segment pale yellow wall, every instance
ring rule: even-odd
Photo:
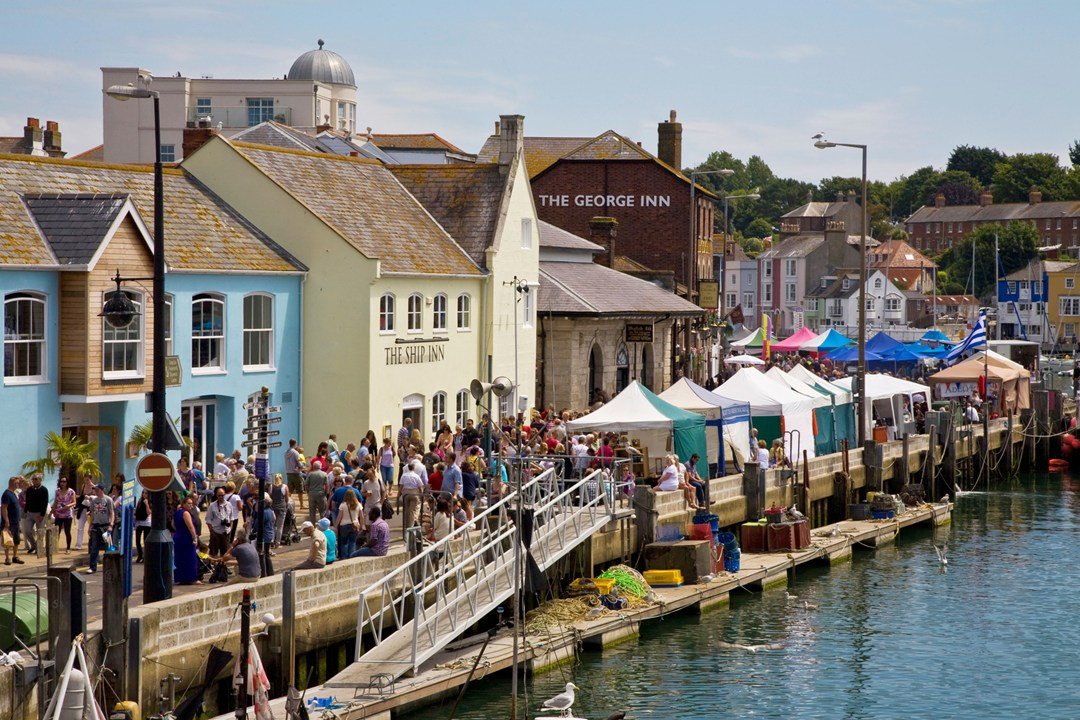
[[[185,161],[184,167],[309,268],[303,288],[303,337],[295,351],[303,353],[301,401],[301,444],[311,445],[335,431],[340,438],[361,436],[369,427],[366,409],[370,407],[370,334],[369,289],[376,277],[376,261],[368,260],[222,140],[217,137]]]
[[[381,438],[384,434],[384,427],[390,425],[394,437],[403,421],[403,398],[415,394],[423,398],[420,427],[425,443],[434,439],[432,424],[433,398],[440,391],[446,393],[446,419],[452,426],[455,422],[456,396],[459,390],[467,389],[472,379],[477,378],[478,354],[478,337],[483,319],[481,300],[483,277],[461,278],[443,276],[422,277],[384,277],[370,287],[368,323],[372,330],[370,346],[370,392],[367,411],[371,429]],[[395,328],[393,332],[381,332],[379,322],[380,301],[383,294],[390,292],[395,298]],[[408,299],[414,292],[423,296],[420,332],[410,332],[407,328]],[[458,330],[456,320],[456,300],[461,293],[471,294],[471,324],[468,330]],[[447,323],[445,331],[433,332],[433,301],[439,292],[447,296]],[[435,337],[446,337],[446,342],[397,343],[394,341],[429,340]]]
[[[539,224],[524,163],[518,161],[511,193],[492,248],[488,254],[488,266],[491,272],[488,282],[487,314],[490,319],[485,355],[492,355],[492,377],[504,376],[517,381],[519,388],[519,397],[527,398],[530,406],[536,406],[538,400],[536,366],[536,340],[539,317],[535,311],[531,327],[522,326],[524,307],[511,284],[516,276],[532,285],[534,308],[538,303]],[[522,248],[522,221],[525,217],[531,220],[531,249]],[[517,320],[517,367],[515,375],[515,313]]]
[[[464,278],[440,276],[377,276],[377,262],[364,257],[218,137],[185,161],[184,167],[310,268],[303,290],[303,342],[297,350],[303,350],[301,442],[309,452],[332,432],[343,442],[357,441],[370,429],[381,437],[384,425],[391,425],[395,434],[402,421],[402,399],[414,393],[423,396],[422,425],[425,440],[431,440],[432,397],[441,390],[447,393],[447,421],[454,423],[456,393],[477,377],[480,329],[485,318],[481,300],[484,277]],[[395,348],[395,339],[429,339],[436,335],[447,337],[448,342],[401,345],[403,355],[408,347],[441,347],[442,358],[436,361],[387,363],[387,348]],[[393,292],[396,302],[396,328],[394,334],[379,332],[379,301],[384,292]],[[424,295],[421,332],[407,332],[407,297],[415,292]],[[456,329],[456,298],[465,291],[472,296],[471,330],[463,332]],[[439,293],[447,294],[447,332],[432,332],[432,300]]]

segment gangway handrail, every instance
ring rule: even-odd
[[[463,526],[421,552],[377,582],[364,589],[359,596],[356,663],[366,662],[361,642],[367,630],[376,646],[369,653],[396,637],[396,646],[408,640],[412,647],[395,659],[375,651],[371,660],[397,676],[414,670],[478,619],[512,595],[514,584],[513,547],[519,535],[509,510],[518,497],[534,514],[537,524],[532,546],[542,570],[615,517],[614,483],[607,480],[604,470],[595,470],[563,489],[553,482],[554,470],[549,469],[527,480]],[[479,538],[469,528],[473,523],[481,528]],[[548,547],[548,540],[558,541],[554,550]]]

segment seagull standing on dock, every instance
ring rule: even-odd
[[[568,682],[565,687],[565,692],[559,694],[543,702],[542,708],[546,710],[557,710],[563,715],[567,715],[575,700],[575,690],[579,689],[574,683]]]

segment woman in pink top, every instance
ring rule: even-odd
[[[63,531],[66,538],[66,551],[71,552],[71,528],[76,500],[76,493],[69,485],[68,479],[60,476],[52,508],[52,514],[59,532]]]

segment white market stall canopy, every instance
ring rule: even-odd
[[[930,398],[930,390],[928,386],[899,378],[880,374],[871,373],[866,375],[866,389],[867,395],[871,401],[880,399],[889,398],[895,395],[904,395],[910,397],[916,394],[923,394],[925,400]],[[848,392],[852,392],[853,377],[849,376],[835,381],[835,385]]]
[[[811,386],[822,390],[834,396],[836,403],[841,404],[852,402],[852,394],[839,388],[834,384],[815,374],[802,365],[795,365],[792,369],[788,371],[788,375]]]
[[[706,419],[706,437],[710,462],[718,465],[721,475],[728,473],[727,460],[728,455],[727,448],[731,448],[733,456],[737,461],[736,469],[750,458],[750,408],[748,403],[722,398],[686,378],[681,378],[657,396],[682,409],[702,414]]]
[[[808,384],[791,376],[779,368],[775,366],[765,373],[765,376],[810,399],[814,408],[831,406],[831,401],[827,395]]]
[[[811,399],[798,393],[768,377],[758,370],[751,368],[742,368],[713,392],[723,398],[749,403],[754,426],[759,430],[759,437],[768,441],[782,436],[784,431],[799,430],[802,448],[809,450],[810,456],[814,456],[814,432],[813,403]],[[785,442],[789,457],[794,455],[793,449]]]

